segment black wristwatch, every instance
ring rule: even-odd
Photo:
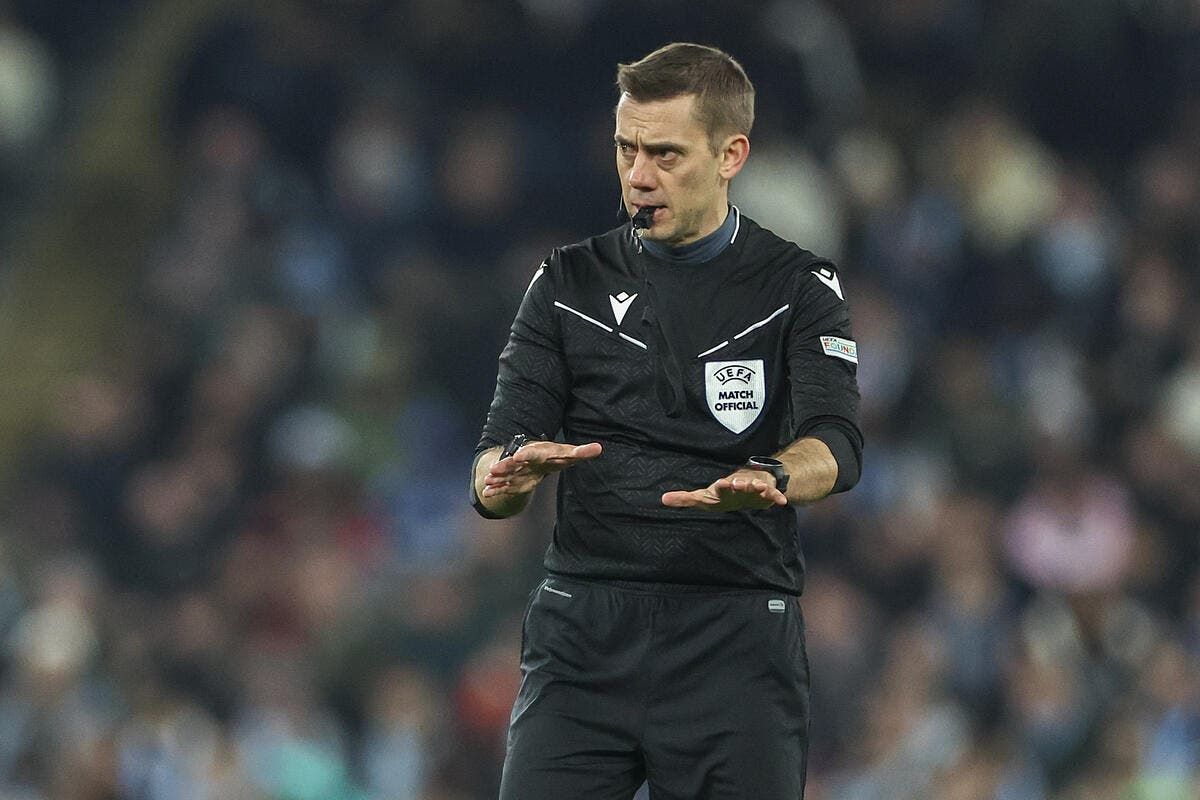
[[[785,466],[780,460],[771,457],[751,456],[743,468],[762,471],[772,474],[775,479],[777,489],[781,492],[786,492],[790,477]]]

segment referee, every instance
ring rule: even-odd
[[[841,279],[834,265],[759,226],[728,201],[729,185],[749,157],[755,90],[740,65],[720,49],[675,42],[618,69],[614,155],[629,224],[552,252],[534,273],[501,356],[494,398],[475,455],[472,488],[475,508],[487,518],[519,514],[542,479],[559,471],[556,530],[544,561],[548,576],[532,593],[524,623],[521,688],[512,713],[500,795],[503,800],[629,800],[644,780],[654,800],[713,798],[792,800],[803,797],[809,724],[809,679],[799,598],[804,574],[796,507],[851,488],[861,472],[862,437],[858,425],[857,354]]]

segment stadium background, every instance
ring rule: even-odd
[[[806,600],[815,700],[811,800],[1181,800],[1200,796],[1200,307],[1200,6],[1186,0],[773,0],[769,2],[652,0],[271,0],[5,0],[0,8],[0,796],[7,800],[175,799],[460,800],[494,797],[516,667],[520,618],[550,527],[549,492],[520,520],[483,524],[466,504],[468,458],[489,400],[496,358],[527,277],[551,246],[615,226],[618,197],[610,149],[613,66],[676,38],[718,44],[740,57],[760,91],[752,159],[732,192],[745,212],[841,264],[855,316],[868,447],[863,482],[851,493],[804,512],[810,576]]]

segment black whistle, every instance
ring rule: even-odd
[[[633,218],[632,223],[635,230],[640,229],[649,229],[652,225],[652,221],[653,215],[657,207],[647,206],[639,209]]]

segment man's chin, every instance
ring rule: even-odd
[[[648,228],[643,231],[642,238],[662,244],[667,245],[673,245],[677,235],[676,227],[665,221],[656,221]]]
[[[661,245],[674,248],[681,246],[681,238],[678,234],[678,231],[665,225],[656,225],[650,229],[646,230],[642,237],[645,240],[649,240]]]

